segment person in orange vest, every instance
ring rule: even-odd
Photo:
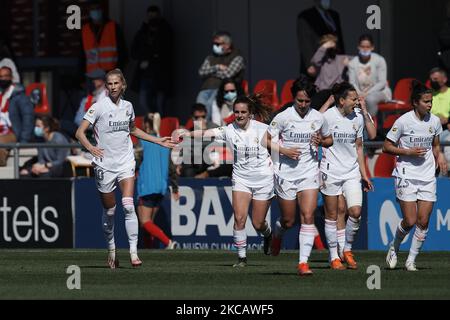
[[[103,11],[100,1],[92,1],[89,7],[89,21],[82,26],[82,39],[86,69],[86,74],[100,68],[106,72],[116,68],[124,68],[128,57],[126,43],[121,28],[115,21],[107,19]]]

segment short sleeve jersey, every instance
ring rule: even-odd
[[[135,116],[132,104],[125,100],[120,99],[119,104],[114,104],[108,96],[92,105],[85,114],[84,119],[90,122],[93,126],[97,147],[103,149],[104,154],[103,158],[94,158],[93,162],[97,165],[107,170],[118,172],[131,167],[135,167],[135,161],[132,142],[130,136],[130,122],[135,120]]]
[[[212,129],[217,140],[222,140],[232,145],[234,157],[233,166],[233,179],[238,179],[246,185],[250,187],[262,187],[273,182],[273,165],[269,154],[267,148],[260,144],[267,130],[268,125],[254,120],[250,120],[250,124],[246,130],[239,128],[234,122],[226,126]]]
[[[311,144],[311,139],[314,133],[320,132],[324,138],[330,135],[328,126],[322,114],[311,108],[303,118],[299,115],[294,106],[292,106],[275,116],[269,127],[268,132],[271,136],[273,141],[277,141],[283,147],[300,149],[300,158],[296,160],[280,154],[279,157],[273,156],[275,173],[281,178],[289,181],[293,181],[314,176],[318,174],[318,148]]]
[[[435,176],[435,161],[432,148],[434,138],[442,132],[442,127],[438,117],[430,113],[422,121],[417,117],[414,111],[411,111],[398,118],[387,135],[387,139],[397,144],[399,148],[410,149],[417,147],[428,149],[424,157],[409,156],[397,156],[396,166],[393,172],[393,176],[409,179],[413,179],[423,181],[432,181]]]

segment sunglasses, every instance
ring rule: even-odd
[[[202,115],[200,116],[196,116],[192,117],[194,118],[194,120],[202,119],[206,119],[206,115]]]
[[[236,92],[236,90],[224,90],[224,93],[232,93]]]
[[[213,42],[214,45],[218,45],[219,46],[224,44],[224,42]]]

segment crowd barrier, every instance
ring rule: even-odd
[[[0,180],[0,248],[105,248],[101,224],[102,208],[93,178],[75,179],[33,180]],[[157,222],[167,234],[180,243],[183,249],[216,249],[233,250],[232,242],[233,222],[231,200],[231,179],[180,179],[180,202],[175,202],[167,194],[157,217]],[[393,178],[374,178],[375,191],[365,194],[362,225],[354,249],[384,250],[392,237],[401,215],[398,203],[395,201],[394,182]],[[424,246],[424,250],[450,250],[450,199],[448,195],[450,188],[450,178],[438,178],[438,201],[434,207],[430,223],[428,238]],[[115,235],[117,247],[127,249],[128,243],[124,225],[124,217],[120,202],[120,191],[116,192],[118,202],[116,214]],[[256,234],[249,219],[246,226],[249,249],[260,250],[262,245],[262,238]],[[284,249],[298,249],[298,223],[286,233],[283,243]],[[316,224],[324,242],[323,227],[324,221],[322,200],[319,198],[319,205],[316,211]],[[274,200],[268,214],[268,220],[273,225],[279,214],[278,202]],[[405,241],[404,248],[410,244],[412,234]],[[140,246],[144,245],[141,238]]]

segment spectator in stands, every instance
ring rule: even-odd
[[[116,22],[108,19],[105,15],[100,0],[92,0],[89,9],[89,21],[82,26],[82,40],[86,65],[86,72],[89,73],[97,69],[102,69],[106,72],[116,68],[124,69],[128,56],[126,43],[121,29]]]
[[[63,177],[63,164],[66,158],[69,154],[69,149],[61,148],[50,148],[42,148],[38,149],[38,155],[35,163],[29,162],[21,169],[20,173],[22,177],[33,177],[38,178],[59,177]],[[35,135],[39,138],[43,138],[47,144],[67,144],[68,140],[63,134],[59,132],[59,125],[58,121],[51,117],[47,116],[42,116],[37,118],[34,130]]]
[[[450,124],[449,120],[450,116],[450,91],[447,85],[448,77],[447,79],[447,74],[443,69],[439,68],[434,68],[430,71],[429,75],[433,91],[432,106],[431,112],[439,118],[443,128],[443,131],[440,136],[440,142],[450,142]],[[450,147],[444,147],[444,154],[446,159],[449,164],[450,162]]]
[[[181,176],[186,177],[205,178],[210,177],[231,176],[232,166],[231,164],[222,164],[214,166],[215,165],[210,166],[207,162],[212,163],[212,159],[205,159],[204,156],[209,157],[211,153],[205,152],[206,149],[211,150],[211,144],[217,142],[213,142],[209,139],[187,139],[181,143],[182,152],[187,152],[188,149],[191,154],[182,154],[183,158],[183,162],[179,170]],[[193,130],[201,130],[205,131],[209,129],[217,128],[218,126],[210,121],[207,120],[207,111],[204,105],[197,103],[192,107],[192,118],[194,122],[194,126]],[[201,154],[199,148],[197,146],[201,146]],[[219,145],[223,146],[225,145],[221,144]]]
[[[199,74],[203,81],[200,92],[197,97],[197,103],[200,103],[206,106],[208,116],[208,120],[211,120],[212,109],[212,105],[215,99],[222,80],[226,78],[231,78],[240,84],[243,79],[245,66],[244,59],[238,49],[234,48],[231,36],[228,32],[220,31],[213,36],[213,54],[207,56],[199,70]]]
[[[25,90],[22,85],[13,83],[12,70],[8,67],[0,67],[0,143],[10,143],[18,141],[23,143],[31,141],[34,124],[34,112],[32,103],[25,94]],[[5,149],[0,149],[0,166],[5,166],[10,151]]]
[[[300,73],[307,74],[313,78],[315,78],[317,74],[317,70],[310,62],[318,47],[319,40],[323,35],[332,34],[336,35],[338,39],[337,44],[338,51],[341,53],[345,53],[339,14],[335,11],[330,9],[331,4],[331,0],[315,0],[315,6],[303,11],[298,15],[297,22],[297,35],[300,54]]]
[[[168,184],[172,185],[172,197],[175,201],[179,200],[177,177],[175,171],[175,167],[171,160],[169,149],[144,140],[139,140],[143,150],[143,160],[139,168],[139,173],[137,183],[137,190],[139,198],[138,211],[140,225],[149,235],[158,239],[169,249],[175,249],[178,244],[170,239],[154,222],[155,217],[168,190]],[[149,113],[144,119],[144,129],[148,134],[159,137],[160,117],[159,113]]]
[[[81,100],[80,105],[74,120],[75,124],[78,126],[80,125],[87,110],[95,103],[99,101],[107,96],[107,91],[105,85],[105,72],[101,69],[96,69],[86,74],[90,81],[88,81],[91,85],[88,86],[88,95]]]
[[[315,82],[316,87],[319,92],[314,97],[312,100],[312,104],[313,108],[319,109],[331,95],[331,88],[335,83],[339,83],[343,81],[347,78],[347,73],[349,60],[348,56],[340,54],[337,47],[338,38],[332,34],[328,34],[321,37],[320,42],[320,46],[311,59],[311,65],[315,67],[317,76]]]
[[[134,38],[131,49],[131,56],[138,61],[133,83],[133,87],[139,91],[141,108],[142,106],[146,112],[157,112],[164,116],[165,112],[165,104],[170,88],[170,84],[172,48],[173,37],[171,27],[161,15],[159,7],[155,6],[150,6],[147,11],[147,16],[144,22]]]
[[[212,108],[212,122],[219,126],[226,125],[225,119],[226,119],[233,115],[233,104],[237,97],[243,95],[244,93],[241,85],[232,79],[224,79],[221,84],[216,98],[213,103]]]
[[[364,34],[359,37],[358,55],[351,60],[349,64],[349,81],[355,88],[359,96],[364,98],[366,102],[368,110],[372,117],[376,116],[378,109],[378,103],[392,99],[392,93],[387,83],[387,66],[384,58],[380,55],[372,51],[375,49],[372,36],[368,34]]]
[[[13,56],[12,51],[7,42],[5,38],[1,37],[0,40],[0,68],[5,66],[10,68],[12,71],[12,79],[13,83],[20,83],[20,76],[17,69],[16,65],[13,60]]]

